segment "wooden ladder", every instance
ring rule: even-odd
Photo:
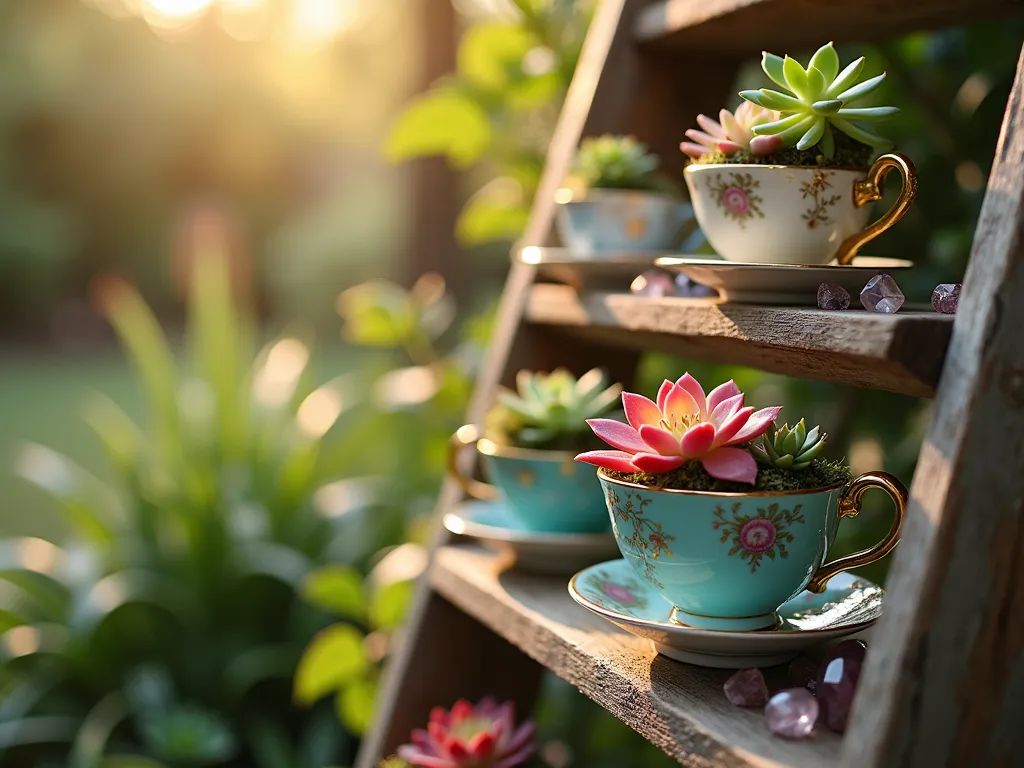
[[[536,268],[516,261],[508,278],[492,343],[469,410],[469,420],[478,424],[499,382],[508,383],[519,368],[548,369],[563,364],[579,373],[597,363],[623,382],[631,380],[639,351],[652,349],[788,374],[935,398],[932,419],[921,449],[902,540],[889,576],[885,614],[877,627],[846,738],[825,732],[809,742],[792,742],[769,736],[761,714],[730,706],[720,690],[727,672],[693,667],[656,656],[649,643],[624,633],[572,603],[564,579],[507,570],[507,561],[476,546],[451,543],[440,525],[402,644],[390,664],[375,725],[364,743],[358,768],[370,768],[427,721],[430,707],[489,694],[517,701],[520,713],[531,710],[543,667],[566,679],[679,762],[697,766],[1024,766],[1024,339],[1024,59],[1022,55],[1004,119],[956,318],[908,311],[895,315],[719,304],[681,298],[647,299],[625,294],[581,293],[562,285],[536,283]],[[712,113],[726,102],[739,65],[765,48],[778,52],[809,49],[824,39],[866,41],[1023,11],[1016,0],[604,0],[596,13],[555,134],[523,244],[550,244],[555,194],[582,135],[633,133],[659,153],[673,172],[683,167],[677,144],[698,111]],[[447,481],[438,500],[441,513],[461,500],[457,484]]]

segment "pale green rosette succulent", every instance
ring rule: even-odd
[[[799,470],[807,468],[823,449],[827,435],[817,426],[808,431],[803,418],[792,429],[786,424],[777,429],[773,426],[764,434],[750,444],[750,450],[756,460],[760,463],[786,469]]]
[[[786,91],[782,92],[767,88],[740,92],[741,97],[761,107],[779,112],[780,119],[754,127],[755,136],[780,136],[783,146],[806,150],[818,144],[825,158],[833,158],[835,151],[834,130],[838,130],[856,141],[881,151],[893,146],[888,140],[857,125],[857,121],[874,122],[885,120],[899,113],[899,109],[892,106],[857,107],[853,105],[878,88],[885,79],[885,73],[859,82],[866,60],[862,56],[841,71],[838,55],[831,42],[815,52],[806,68],[788,56],[781,58],[767,52],[763,53],[762,68],[771,80]]]
[[[488,414],[487,433],[519,447],[534,448],[570,447],[586,439],[590,435],[587,420],[601,416],[610,410],[618,401],[622,391],[621,384],[609,386],[604,373],[599,369],[593,369],[577,379],[565,369],[559,369],[549,374],[520,371],[516,378],[516,391],[502,390],[497,397],[497,403]]]

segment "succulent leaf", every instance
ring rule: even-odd
[[[587,188],[654,189],[660,185],[656,172],[659,165],[659,158],[648,151],[648,147],[631,136],[604,135],[583,140],[579,147],[573,168],[573,176]]]
[[[753,126],[754,136],[777,136],[785,147],[795,147],[799,150],[808,150],[817,145],[826,159],[835,156],[835,128],[860,143],[879,150],[892,146],[887,140],[856,125],[852,121],[859,120],[875,122],[887,119],[900,112],[897,108],[888,106],[855,108],[850,105],[876,90],[885,78],[883,74],[858,82],[865,65],[865,58],[857,59],[840,72],[838,56],[830,43],[816,50],[806,69],[789,56],[783,58],[764,52],[761,66],[772,81],[783,87],[788,93],[765,88],[758,91],[744,91],[739,94],[745,101],[779,113],[778,119]]]
[[[722,108],[717,122],[705,115],[698,115],[697,122],[702,130],[690,129],[686,131],[686,137],[692,141],[682,143],[681,150],[694,159],[698,159],[707,153],[718,152],[729,155],[741,150],[748,150],[754,154],[767,154],[779,148],[778,143],[754,142],[758,127],[776,119],[779,115],[771,110],[762,108],[751,99],[745,101],[736,109],[735,114]]]
[[[750,449],[756,460],[761,463],[787,469],[802,470],[809,466],[824,448],[826,436],[817,425],[808,431],[805,421],[801,419],[792,429],[786,424],[779,428],[773,425],[762,435],[750,445]]]

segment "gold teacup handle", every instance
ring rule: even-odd
[[[475,479],[466,475],[460,470],[458,458],[462,449],[475,445],[484,437],[476,425],[464,425],[454,432],[449,441],[448,466],[449,473],[453,476],[468,495],[478,499],[490,501],[498,499],[498,492],[495,486]]]
[[[895,508],[895,513],[892,525],[884,538],[872,547],[824,564],[817,570],[806,589],[816,593],[822,593],[831,578],[842,571],[863,566],[876,561],[888,554],[898,544],[908,498],[907,490],[899,480],[890,474],[882,472],[860,474],[852,483],[839,501],[838,518],[859,515],[862,498],[867,490],[877,488],[886,492],[892,498]]]
[[[902,186],[900,194],[894,205],[879,219],[860,232],[850,236],[841,243],[835,257],[839,265],[848,265],[862,246],[895,224],[904,216],[916,197],[918,186],[918,179],[915,166],[910,159],[899,153],[888,153],[881,156],[872,164],[865,179],[854,182],[853,193],[853,203],[858,208],[882,198],[884,189],[884,180],[892,169],[898,170],[902,178]]]

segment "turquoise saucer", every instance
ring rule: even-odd
[[[864,630],[874,624],[882,613],[885,591],[874,583],[846,572],[838,574],[830,580],[824,594],[802,592],[779,607],[780,624],[772,629],[741,631],[697,629],[678,623],[673,618],[673,606],[651,585],[637,576],[625,560],[617,559],[580,570],[569,582],[569,594],[579,604],[630,633],[652,641],[657,652],[677,660],[705,667],[730,668],[764,667],[787,662],[802,651],[819,644]]]
[[[503,503],[471,500],[458,505],[454,511],[444,516],[444,526],[452,533],[477,539],[492,549],[513,555],[519,568],[541,573],[567,575],[617,554],[618,548],[612,533],[540,533],[527,530]]]

